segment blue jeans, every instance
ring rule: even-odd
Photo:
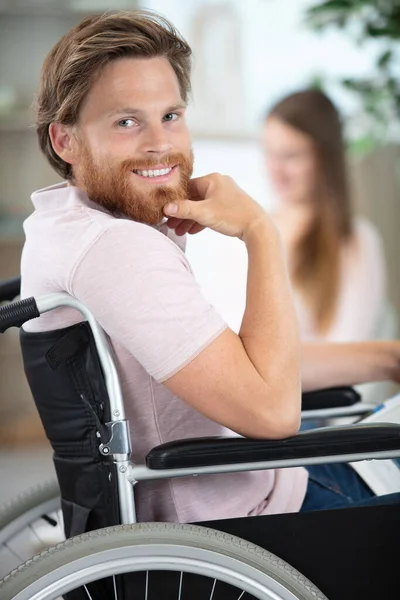
[[[309,480],[306,495],[301,508],[299,512],[347,507],[366,506],[381,504],[391,504],[400,503],[400,493],[391,494],[383,496],[376,496],[353,469],[348,464],[336,464],[318,465],[306,467],[309,473]]]

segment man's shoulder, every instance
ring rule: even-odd
[[[119,218],[108,215],[90,215],[96,223],[97,239],[102,238],[102,243],[112,245],[117,244],[121,249],[126,246],[132,249],[142,247],[148,250],[152,248],[155,250],[158,248],[167,251],[167,249],[180,251],[178,245],[169,238],[166,232],[161,232],[159,226],[153,226],[131,220],[127,218]]]
[[[78,246],[82,249],[95,246],[97,240],[104,237],[106,242],[114,243],[117,237],[120,247],[124,243],[129,246],[143,244],[147,245],[166,246],[170,243],[169,236],[161,233],[160,228],[137,222],[125,217],[115,215],[88,199],[84,191],[64,182],[37,191],[32,194],[32,200],[36,210],[26,221],[28,228],[31,222],[42,224],[61,240],[68,238],[69,242],[75,243],[79,240]]]
[[[109,268],[117,268],[128,273],[139,272],[150,274],[158,270],[184,269],[192,271],[184,254],[177,244],[158,228],[124,218],[117,218],[109,216],[105,218],[95,216],[95,223],[86,241],[82,246],[74,270],[80,266],[85,266],[89,270],[100,263],[104,266],[105,271]]]

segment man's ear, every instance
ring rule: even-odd
[[[49,127],[49,136],[55,153],[66,162],[72,165],[77,164],[78,160],[78,155],[77,140],[73,134],[71,126],[68,126],[58,122],[52,122]]]

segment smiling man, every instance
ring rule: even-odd
[[[107,14],[86,19],[63,37],[50,52],[43,66],[37,100],[37,128],[41,150],[65,182],[33,193],[34,211],[25,223],[26,240],[21,267],[23,296],[65,291],[87,305],[110,338],[114,350],[132,434],[133,460],[141,463],[151,447],[179,438],[240,434],[253,437],[280,438],[297,433],[300,416],[300,344],[283,249],[275,227],[262,208],[229,178],[214,174],[191,180],[193,161],[190,135],[184,119],[190,86],[190,48],[169,22],[152,14],[140,12]],[[192,521],[301,510],[306,494],[313,508],[346,504],[353,500],[346,494],[309,484],[305,468],[142,483],[137,487],[138,520]],[[246,246],[249,261],[246,307],[238,336],[228,328],[223,319],[204,298],[183,251],[185,233],[196,233],[205,227],[241,239]],[[384,343],[377,345],[337,347],[330,352],[320,348],[304,349],[303,389],[399,377],[399,345]],[[43,331],[70,326],[81,318],[72,308],[49,312],[25,325],[29,331]]]
[[[69,158],[71,149],[76,150],[71,165],[76,165],[73,182],[84,189],[92,200],[114,214],[122,214],[139,222],[156,225],[163,219],[163,206],[171,201],[188,198],[188,185],[193,166],[190,137],[184,121],[186,102],[182,100],[180,87],[172,66],[166,58],[160,57],[138,60],[127,57],[107,64],[93,83],[82,105],[78,126],[73,130],[60,123],[53,123],[50,128],[50,134],[54,148],[61,157]],[[76,139],[71,143],[72,135]]]

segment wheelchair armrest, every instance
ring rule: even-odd
[[[335,408],[351,406],[361,401],[361,396],[353,387],[336,387],[307,392],[302,394],[302,411]]]
[[[400,450],[400,425],[390,424],[367,424],[325,428],[303,431],[292,437],[281,440],[268,440],[241,438],[234,437],[230,438],[216,437],[186,439],[166,443],[153,448],[146,457],[146,464],[149,469],[160,470],[166,469],[187,468],[265,461],[297,459],[377,452]]]
[[[12,301],[15,298],[20,294],[21,279],[19,276],[14,278],[0,281],[0,302]]]

